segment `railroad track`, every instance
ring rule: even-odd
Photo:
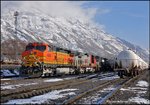
[[[18,91],[16,91],[6,92],[9,90],[3,91],[1,91],[1,103],[7,102],[8,100],[22,98],[27,98],[38,95],[46,93],[52,90],[67,88],[71,86],[73,86],[83,84],[92,80],[89,79],[91,79],[97,76],[98,75],[92,75],[90,76],[80,76],[74,79],[73,79],[62,81],[55,83],[43,86],[37,87],[39,86],[35,87],[37,86],[32,87],[34,88],[22,89]]]
[[[121,88],[126,85],[130,83],[131,82],[132,82],[138,78],[139,78],[140,75],[137,76],[133,78],[119,79],[115,79],[117,80],[105,82],[99,86],[89,90],[81,93],[76,96],[73,97],[69,99],[64,101],[63,103],[64,105],[75,104],[88,104],[86,103],[80,103],[80,101],[83,97],[87,97],[92,95],[93,92],[100,90],[113,84],[114,84],[114,87],[115,89],[104,95],[103,94],[103,98],[101,98],[97,99],[96,103],[89,103],[92,104],[99,104],[97,105],[102,104],[106,104],[106,101],[113,97],[115,94],[115,93],[119,91],[120,89]]]
[[[44,86],[38,87],[34,86],[34,88],[24,89],[17,91],[12,91],[7,93],[6,91],[1,91],[1,103],[7,102],[9,100],[16,99],[20,99],[27,98],[43,94],[49,92],[53,90],[68,88],[74,86],[84,84],[86,84],[91,81],[92,78],[95,78],[99,76],[97,75],[88,75],[86,76],[78,76],[77,78],[69,80],[57,82],[58,83],[51,84]],[[107,77],[107,76],[108,75],[104,76]],[[109,74],[108,76],[110,76]]]
[[[131,78],[123,83],[117,87],[117,89],[113,91],[105,97],[105,98],[102,102],[98,102],[98,104],[109,104],[109,102],[111,99],[112,97],[113,99],[113,95],[114,97],[116,93],[117,95],[117,91],[118,93],[120,89],[127,85],[127,86],[131,83],[132,83],[138,79],[139,77],[140,79],[140,76],[144,74],[144,72],[147,72],[145,71],[140,74],[141,75],[136,76],[133,78]]]
[[[86,91],[82,92],[76,96],[64,101],[63,104],[66,105],[72,104],[76,104],[76,100],[77,101],[86,96],[92,93],[93,92],[103,88],[115,82],[115,83],[119,81],[120,81],[120,79],[116,79],[113,81],[107,81],[99,85],[99,86],[92,89],[90,89]]]

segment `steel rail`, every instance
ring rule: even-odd
[[[121,88],[130,83],[134,81],[140,77],[143,73],[141,74],[136,76],[132,78],[130,78],[124,81],[120,84],[117,84],[115,87],[117,88],[113,90],[102,99],[98,100],[97,105],[102,104],[106,104],[106,101],[113,97]]]
[[[72,86],[78,85],[91,81],[90,79],[73,79],[75,80],[70,80],[62,81],[61,83],[57,83],[52,85],[52,84],[41,87],[37,87],[30,89],[30,88],[26,90],[23,90],[10,93],[5,93],[5,91],[2,95],[1,93],[1,103],[4,102],[6,102],[11,99],[26,98],[31,97],[33,96],[42,94],[50,91],[55,89],[59,89],[66,88]],[[76,82],[73,82],[74,81]]]
[[[77,95],[77,96],[72,97],[69,99],[64,101],[63,104],[63,105],[67,105],[72,104],[76,101],[82,98],[82,97],[87,95],[88,94],[92,93],[94,91],[99,90],[99,89],[104,87],[110,84],[112,84],[112,82],[116,82],[120,80],[121,79],[117,79],[113,81],[107,81],[101,84],[100,85],[100,86],[94,88],[89,90]]]

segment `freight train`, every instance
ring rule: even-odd
[[[92,54],[77,52],[54,46],[51,44],[43,43],[39,43],[35,42],[33,43],[29,43],[26,47],[25,51],[22,54],[22,65],[20,69],[20,74],[23,76],[30,76],[34,77],[47,76],[56,76],[66,74],[75,74],[86,73],[95,72],[99,72],[102,64],[105,65],[104,61],[108,60],[101,57],[92,55]]]
[[[118,77],[119,75],[122,79],[124,76],[132,77],[137,75],[142,72],[144,71],[142,70],[148,69],[148,64],[142,59],[133,51],[130,49],[122,51],[121,51],[118,55],[115,60],[114,69],[114,70],[118,72]]]

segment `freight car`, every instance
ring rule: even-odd
[[[44,43],[40,43],[34,42],[36,43],[30,43],[26,46],[26,50],[22,53],[22,66],[20,69],[20,74],[23,76],[30,76],[34,77],[45,76],[52,76],[66,74],[75,74],[91,72],[95,72],[100,70],[100,57],[97,57],[93,55],[85,53],[74,52],[69,50],[57,47]]]
[[[122,79],[123,77],[124,76],[135,76],[142,72],[143,70],[148,69],[148,64],[143,60],[133,51],[129,49],[128,50],[122,51],[119,53],[115,60],[114,69],[114,70],[118,72],[118,77],[119,75]]]

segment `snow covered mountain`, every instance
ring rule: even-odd
[[[25,45],[26,44],[30,42],[44,42],[65,48],[77,51],[90,53],[93,54],[108,58],[112,58],[121,51],[129,48],[132,49],[136,49],[138,55],[146,61],[148,62],[148,60],[149,52],[146,50],[136,45],[130,43],[124,40],[117,37],[115,37],[107,33],[102,29],[98,26],[89,22],[84,22],[79,19],[75,18],[56,17],[45,14],[38,10],[31,11],[33,12],[23,10],[19,10],[18,22],[17,31],[17,36],[15,33],[15,29],[14,22],[15,20],[13,15],[15,11],[15,9],[8,9],[7,11],[3,11],[3,13],[1,17],[1,41],[2,47],[1,52],[4,53],[8,51],[8,53],[11,49],[15,49],[16,46],[20,54],[24,49]],[[12,44],[11,41],[14,40],[18,42],[17,45]]]

